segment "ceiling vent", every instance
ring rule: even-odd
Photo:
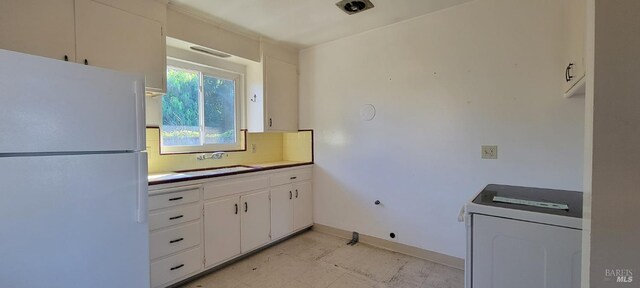
[[[190,49],[203,53],[218,57],[223,58],[227,58],[231,57],[231,55],[221,52],[211,49],[199,46],[191,46]]]
[[[350,15],[358,13],[369,9],[374,7],[374,5],[368,0],[343,0],[335,4],[346,13]]]

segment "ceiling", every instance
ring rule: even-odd
[[[202,16],[212,20],[224,27],[239,31],[260,35],[289,44],[298,48],[303,48],[312,46],[394,23],[467,2],[472,0],[371,0],[376,7],[353,15],[348,15],[340,10],[335,4],[339,0],[186,0],[169,0],[170,4],[178,9]]]

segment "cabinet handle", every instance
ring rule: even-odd
[[[571,71],[574,65],[573,63],[570,63],[567,67],[565,71],[565,78],[566,82],[570,82],[574,77],[575,76],[571,75]]]
[[[298,189],[294,190],[296,191],[295,198],[298,198],[299,192],[298,194]]]
[[[64,55],[64,61],[68,61],[69,60],[68,55]]]
[[[84,59],[84,65],[88,65],[89,64],[87,59]]]
[[[248,212],[248,203],[247,202],[243,203],[245,204],[245,213]]]
[[[290,196],[289,198],[291,201],[292,197],[292,191],[288,191],[290,192]]]
[[[171,271],[181,268],[185,265],[184,264],[180,264],[180,265],[170,268]]]
[[[272,127],[272,118],[269,118],[269,127]]]
[[[235,213],[237,216],[238,212],[238,204],[237,203],[233,205],[235,205]]]
[[[174,197],[176,198],[171,198],[167,200],[169,201],[175,201],[183,199],[183,197]]]
[[[179,216],[171,217],[170,216],[169,220],[174,220],[179,219],[185,216],[183,215],[177,215]]]
[[[295,176],[294,177],[290,177],[290,180],[294,180],[298,178]]]
[[[176,243],[184,240],[184,238],[180,238],[178,239],[177,239],[169,241],[170,244]]]

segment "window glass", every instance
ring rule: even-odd
[[[167,68],[167,93],[162,99],[162,140],[163,146],[191,146],[200,145],[199,103],[199,90],[200,76],[198,72],[172,67]]]
[[[167,69],[167,92],[162,99],[162,110],[161,143],[163,152],[178,153],[219,151],[237,150],[241,148],[239,136],[240,115],[239,110],[241,95],[238,95],[242,74],[233,73],[212,68],[179,61],[172,60]]]
[[[235,95],[235,81],[207,75],[204,75],[203,80],[204,104],[204,123],[205,135],[204,144],[231,144],[236,142],[236,119],[235,114],[236,110]]]

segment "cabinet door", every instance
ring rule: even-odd
[[[313,203],[312,186],[310,181],[304,181],[302,182],[294,183],[294,215],[293,219],[294,223],[294,230],[298,230],[309,226],[313,224]]]
[[[82,63],[86,60],[91,65],[144,75],[146,90],[164,90],[166,71],[166,48],[161,23],[89,0],[76,0],[76,40],[77,62]]]
[[[241,204],[241,250],[243,254],[268,242],[270,239],[269,235],[270,231],[270,208],[269,191],[266,190],[243,196],[240,198]]]
[[[565,31],[564,29],[566,48],[565,53],[567,69],[569,64],[571,66],[569,71],[565,71],[565,78],[564,87],[565,93],[579,82],[583,77],[584,79],[586,69],[584,60],[586,41],[585,43],[586,33],[586,0],[569,0],[566,4],[564,16],[565,22]]]
[[[1,0],[0,5],[0,49],[4,49],[63,60],[67,56],[70,62],[75,60],[74,5],[74,0]]]
[[[240,237],[241,233],[240,228],[240,212],[239,197],[235,196],[233,197],[209,202],[204,205],[204,243],[205,257],[206,261],[205,266],[208,267],[214,265],[239,254],[240,254]]]
[[[293,211],[294,207],[293,200],[293,187],[290,185],[284,185],[271,188],[271,231],[272,239],[278,239],[292,232],[294,228],[293,217]]]
[[[298,131],[298,83],[297,66],[266,55],[264,61],[264,81],[266,113],[265,126],[268,131]]]

